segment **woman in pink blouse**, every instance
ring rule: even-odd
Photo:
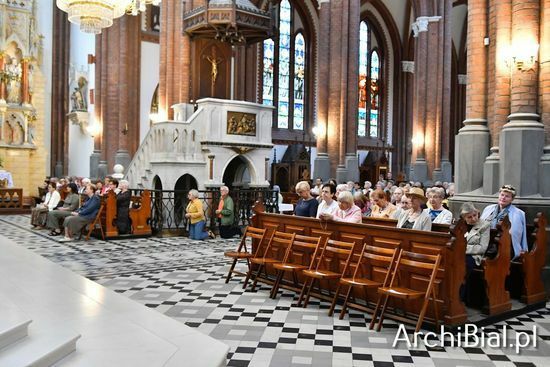
[[[362,223],[362,214],[360,208],[354,204],[354,199],[352,194],[348,191],[344,191],[339,194],[337,199],[339,208],[334,215],[326,213],[320,215],[320,219],[325,220],[332,220],[341,222],[356,223]]]

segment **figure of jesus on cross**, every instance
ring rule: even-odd
[[[212,98],[214,96],[215,88],[215,84],[217,79],[218,73],[218,66],[222,61],[223,63],[223,58],[218,58],[216,54],[216,49],[213,45],[211,51],[211,55],[207,56],[205,56],[206,60],[211,64],[211,94]]]

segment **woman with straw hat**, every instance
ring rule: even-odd
[[[431,231],[432,221],[431,223],[430,215],[422,209],[421,205],[426,202],[426,198],[422,189],[417,187],[412,187],[406,196],[411,199],[411,209],[402,212],[398,219],[397,227],[411,229],[427,231]]]

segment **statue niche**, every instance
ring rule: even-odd
[[[231,49],[228,44],[210,40],[196,39],[196,46],[197,54],[195,58],[193,77],[194,95],[195,99],[209,97],[225,99],[229,98],[230,94],[230,79]]]

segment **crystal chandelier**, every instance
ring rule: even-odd
[[[80,26],[80,30],[87,33],[97,34],[101,33],[102,29],[112,26],[113,20],[120,17],[125,14],[126,10],[131,2],[136,2],[136,0],[55,0],[58,8],[68,13],[68,20],[71,22]]]
[[[156,6],[160,5],[161,1],[162,0],[130,0],[130,3],[127,8],[127,12],[132,15],[136,16],[140,12],[145,12],[146,8],[146,4],[147,5],[151,4]]]

